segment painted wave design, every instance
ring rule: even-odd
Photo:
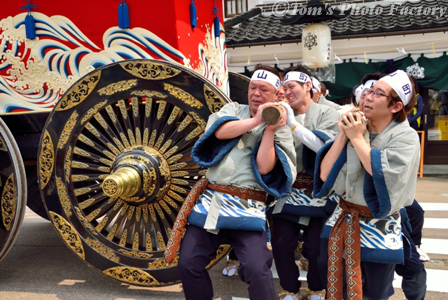
[[[97,68],[111,63],[129,59],[139,59],[143,58],[156,59],[180,63],[191,68],[189,60],[179,51],[151,32],[143,28],[136,28],[123,30],[118,27],[109,28],[103,35],[104,50],[97,46],[82,33],[73,22],[63,16],[55,16],[49,17],[41,13],[33,12],[36,28],[36,40],[26,40],[24,23],[26,12],[0,21],[0,71],[1,82],[0,91],[0,112],[9,112],[21,110],[27,110],[31,111],[51,108],[71,85],[83,76]],[[225,57],[225,47],[222,43],[218,49],[202,49],[201,56],[202,61],[210,61],[210,55],[219,55]],[[223,75],[220,79],[211,79],[222,87]],[[204,72],[211,78],[218,78],[214,72]],[[217,62],[207,67],[209,70],[216,69]],[[226,77],[223,82],[228,85]],[[201,70],[196,70],[201,74]]]

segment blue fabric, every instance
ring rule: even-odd
[[[265,175],[261,175],[258,169],[256,159],[259,147],[260,147],[261,141],[259,141],[254,148],[251,155],[251,161],[253,170],[256,181],[267,193],[273,196],[278,199],[289,195],[291,191],[293,180],[291,168],[287,157],[283,152],[278,146],[274,144],[275,152],[278,160],[272,171]]]
[[[193,0],[193,3],[190,4],[190,24],[193,28],[197,27],[197,14],[196,7]]]
[[[323,218],[327,217],[325,206],[320,207],[310,206],[298,206],[287,204],[285,204],[281,210],[281,214],[285,213],[288,214],[295,215],[297,219],[300,216],[306,216]]]
[[[217,15],[214,19],[214,33],[215,37],[220,37],[220,20],[218,16]]]
[[[35,21],[32,15],[30,14],[29,14],[25,17],[25,21],[26,37],[29,39],[35,39],[36,37]]]
[[[375,218],[383,218],[389,215],[391,208],[391,204],[390,199],[385,180],[384,175],[382,171],[381,156],[381,151],[378,149],[372,149],[370,153],[371,158],[372,176],[370,174],[366,173],[364,181],[364,197],[370,211]]]
[[[195,163],[202,167],[206,168],[210,168],[216,166],[224,157],[238,142],[241,136],[236,137],[232,139],[226,140],[220,140],[215,137],[215,131],[223,124],[227,122],[232,121],[239,120],[239,118],[232,116],[225,116],[220,118],[215,122],[211,126],[201,137],[195,144],[192,149],[191,156]]]
[[[303,149],[302,162],[306,173],[311,176],[314,176],[314,172],[316,157],[316,153],[305,145],[304,144]],[[332,138],[330,138],[330,137],[323,132],[318,130],[311,130],[312,134],[313,133],[321,140],[325,143]]]
[[[118,7],[118,24],[119,28],[124,29],[126,29],[130,27],[129,10],[128,6],[126,2],[122,0]]]
[[[362,247],[361,250],[361,261],[365,261],[377,263],[403,264],[404,260],[404,253],[403,249],[393,250],[371,249]]]
[[[347,160],[347,151],[346,146],[342,151],[340,155],[333,166],[325,182],[322,181],[320,177],[320,166],[323,159],[333,144],[333,142],[329,143],[320,148],[316,155],[316,162],[314,176],[314,187],[313,196],[316,198],[322,198],[327,196],[330,192],[333,186],[340,171]]]
[[[254,218],[239,216],[241,217],[225,216],[219,216],[216,226],[216,228],[221,229],[232,229],[243,230],[262,231],[266,231],[266,220],[258,218]],[[204,228],[205,222],[208,214],[203,214],[192,210],[188,218],[188,223],[197,227]]]

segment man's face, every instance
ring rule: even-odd
[[[389,117],[394,114],[392,111],[393,107],[388,107],[389,103],[389,97],[392,89],[390,85],[383,81],[377,81],[373,86],[367,94],[367,95],[364,99],[360,98],[360,110],[363,111],[366,118],[372,121],[378,120],[382,118]]]
[[[362,91],[360,99],[358,104],[359,106],[360,111],[363,111],[363,107],[365,100],[366,97],[370,89],[368,88]]]
[[[317,103],[318,102],[321,95],[321,94],[316,88],[316,92],[313,93],[313,97],[312,98],[313,102]]]
[[[248,101],[250,108],[252,112],[256,112],[259,106],[265,103],[270,102],[274,102],[276,98],[276,88],[269,83],[265,81],[257,80],[252,80],[249,85],[248,94]]]
[[[278,102],[287,100],[285,98],[285,92],[283,86],[281,85],[277,91],[276,96],[276,101]]]
[[[286,82],[284,85],[286,98],[293,109],[295,109],[306,103],[307,99],[307,95],[309,92],[311,88],[311,83],[309,82],[304,83],[303,85],[296,81],[291,80],[291,81]]]

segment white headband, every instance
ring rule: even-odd
[[[368,80],[364,85],[364,89],[369,89],[373,87],[374,83],[378,82],[376,81],[378,80]]]
[[[259,69],[254,72],[251,78],[251,81],[255,80],[259,80],[264,81],[269,83],[273,86],[278,90],[280,86],[280,78],[273,73],[266,70]]]
[[[289,81],[293,81],[291,80],[297,81],[301,83],[311,82],[311,81],[310,77],[306,74],[301,72],[295,71],[289,71],[285,76],[283,83],[284,84]]]
[[[359,85],[356,89],[354,93],[355,95],[355,99],[357,104],[359,104],[362,93],[363,89],[364,91],[364,87],[361,83],[361,85]]]
[[[311,77],[312,84],[314,88],[316,88],[320,93],[321,91],[321,84],[315,77]]]
[[[392,88],[398,95],[405,107],[409,103],[412,97],[413,92],[411,83],[409,77],[406,72],[402,71],[403,70],[399,70],[386,76],[381,78],[380,81],[384,81],[389,84]]]

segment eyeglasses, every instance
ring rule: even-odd
[[[377,98],[384,97],[390,97],[377,91],[372,90],[374,89],[369,89],[371,90],[368,90],[367,95],[372,95],[373,97],[379,99]]]

